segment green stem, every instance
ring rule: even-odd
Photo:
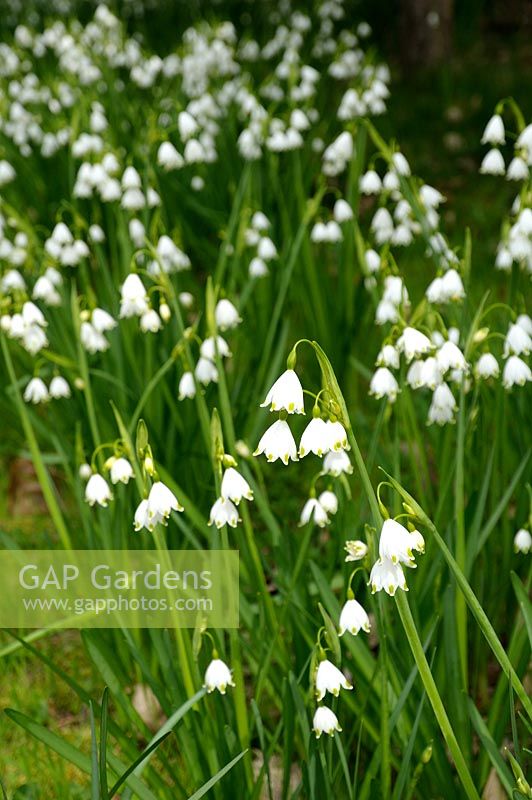
[[[465,505],[464,494],[464,449],[465,427],[465,396],[464,383],[462,382],[460,393],[460,401],[458,417],[455,482],[456,556],[456,561],[463,573],[466,568],[466,545],[464,509]],[[456,618],[458,646],[462,683],[463,687],[467,693],[468,657],[467,628],[467,610],[464,594],[458,593],[456,597]]]
[[[474,784],[448,718],[423,649],[411,612],[405,592],[399,591],[395,597],[399,614],[423,683],[442,733],[453,758],[459,776],[468,798],[472,800],[480,800]]]

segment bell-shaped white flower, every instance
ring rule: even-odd
[[[103,507],[107,507],[109,501],[112,500],[112,492],[106,480],[98,473],[92,474],[87,483],[85,489],[85,499],[91,507],[97,504]]]
[[[155,529],[156,525],[163,521],[162,515],[158,514],[150,516],[148,514],[148,499],[144,498],[139,504],[135,512],[134,519],[134,527],[135,531],[139,531],[144,528],[151,532]]]
[[[133,468],[130,462],[124,457],[118,457],[113,460],[110,469],[110,474],[111,482],[114,484],[120,483],[127,484],[134,475]]]
[[[261,438],[257,447],[253,455],[256,456],[264,453],[268,461],[271,462],[281,459],[286,466],[290,460],[294,461],[298,460],[297,451],[297,447],[289,426],[285,420],[279,419],[268,428]]]
[[[236,528],[239,521],[238,510],[232,501],[226,498],[220,497],[215,502],[212,507],[210,512],[209,525],[214,525],[219,529],[226,525]]]
[[[379,399],[386,397],[393,403],[396,399],[398,392],[400,391],[398,383],[395,377],[389,369],[385,367],[379,367],[372,376],[370,383],[369,394]]]
[[[522,355],[528,355],[532,348],[532,338],[522,326],[518,324],[510,324],[506,335],[504,349],[504,358],[507,358],[511,354],[519,356]]]
[[[335,696],[339,695],[341,689],[352,690],[353,686],[349,682],[342,672],[327,658],[319,662],[315,678],[315,683],[317,700],[321,701],[327,692]]]
[[[152,486],[148,498],[148,503],[147,514],[149,519],[161,516],[164,522],[166,521],[172,510],[182,512],[184,509],[170,489],[162,481],[155,481]]]
[[[220,493],[222,499],[229,499],[238,505],[242,498],[253,500],[253,492],[247,480],[233,467],[229,467],[224,473],[222,480]]]
[[[450,369],[456,369],[464,372],[468,372],[468,364],[461,350],[451,341],[446,341],[438,350],[436,354],[436,360],[443,375]]]
[[[521,528],[516,532],[514,539],[514,549],[516,553],[518,552],[526,554],[532,550],[532,536],[530,532],[525,528]]]
[[[140,322],[140,330],[145,333],[149,332],[154,333],[158,332],[162,327],[162,321],[159,315],[155,309],[148,309],[141,315]]]
[[[346,631],[356,636],[361,629],[368,634],[370,631],[370,623],[368,615],[360,603],[353,598],[349,598],[343,606],[340,616],[339,623],[339,636],[342,636]]]
[[[348,455],[345,451],[341,450],[336,452],[327,452],[323,461],[323,472],[331,475],[334,477],[338,477],[342,474],[352,474],[353,468]]]
[[[393,345],[388,344],[382,347],[376,359],[376,366],[383,367],[398,369],[400,365],[400,360],[399,353]]]
[[[228,666],[220,659],[215,656],[208,666],[205,673],[204,682],[204,688],[210,693],[217,689],[223,696],[226,692],[227,687],[234,687],[234,683],[232,677],[232,673]]]
[[[370,575],[369,583],[373,594],[384,589],[388,595],[393,596],[398,588],[407,591],[406,580],[400,563],[394,563],[388,559],[379,558],[373,566]]]
[[[442,425],[454,422],[454,413],[457,407],[455,399],[449,387],[446,383],[441,383],[434,391],[428,415],[428,419],[429,423],[435,423]]]
[[[46,385],[42,379],[38,377],[34,377],[28,382],[23,395],[25,402],[35,404],[39,404],[48,401],[50,397],[48,389]]]
[[[474,372],[476,377],[480,379],[488,379],[493,377],[495,378],[499,376],[500,370],[497,360],[493,354],[488,352],[481,355],[475,365]]]
[[[120,315],[121,318],[127,318],[133,316],[140,316],[145,313],[148,307],[148,297],[143,284],[139,276],[135,273],[130,273],[126,278],[121,288]]]
[[[480,167],[481,174],[500,175],[504,175],[506,170],[504,159],[500,151],[496,148],[492,148],[484,157]]]
[[[222,358],[230,358],[232,354],[227,343],[222,337],[218,335],[219,336],[206,338],[201,344],[200,349],[200,356],[215,362],[216,355]]]
[[[218,371],[216,366],[209,358],[200,357],[196,365],[194,375],[195,373],[196,380],[204,385],[207,385],[212,382],[218,383]]]
[[[299,378],[293,369],[287,369],[275,382],[270,389],[260,407],[265,407],[269,406],[272,412],[283,410],[290,414],[295,413],[304,414],[304,407],[303,390]]]
[[[324,733],[332,737],[336,731],[341,732],[342,728],[340,727],[338,719],[336,715],[332,710],[325,706],[318,706],[313,717],[313,731],[317,739]]]
[[[217,302],[215,310],[215,321],[219,330],[223,331],[237,327],[242,321],[235,306],[227,298],[223,298]]]
[[[412,552],[414,543],[410,533],[406,528],[395,520],[391,519],[386,519],[383,524],[381,531],[379,543],[379,555],[381,559],[388,559],[394,563],[402,563],[410,566],[414,566],[414,557]]]
[[[179,383],[178,395],[178,399],[181,401],[186,398],[194,398],[196,393],[196,386],[193,373],[187,370],[181,377]]]
[[[502,381],[505,388],[510,390],[514,385],[523,386],[528,382],[532,380],[532,373],[529,367],[522,359],[514,355],[508,358],[504,365]]]
[[[64,398],[68,398],[71,396],[71,392],[70,387],[66,379],[59,375],[55,375],[52,379],[50,383],[49,390],[50,397],[57,399]]]
[[[347,554],[345,557],[345,562],[352,562],[364,559],[368,552],[368,545],[360,540],[347,540],[344,548]]]
[[[516,324],[525,330],[528,335],[532,337],[532,321],[531,317],[527,314],[522,314],[517,317]]]
[[[427,353],[432,349],[432,345],[430,339],[423,333],[412,327],[406,327],[397,342],[397,349],[404,354],[408,363],[414,358],[418,358]]]
[[[104,333],[113,329],[117,326],[116,320],[106,311],[100,308],[96,308],[92,311],[91,318],[91,324],[96,331],[100,333]]]
[[[530,174],[530,170],[528,165],[523,157],[517,156],[510,161],[507,169],[506,176],[506,180],[519,181],[527,180]]]
[[[500,145],[505,143],[505,134],[504,123],[501,116],[498,114],[494,114],[488,122],[484,130],[481,140],[481,144]]]
[[[340,224],[349,220],[353,218],[353,210],[347,201],[343,199],[338,199],[335,203],[333,210],[333,214],[336,221]]]
[[[329,490],[324,490],[319,496],[318,500],[320,504],[325,510],[329,514],[333,515],[337,513],[338,509],[338,499],[336,495],[333,491]]]
[[[329,522],[327,511],[315,497],[307,500],[302,510],[300,517],[299,525],[302,526],[306,524],[312,520],[317,525],[320,527],[325,527]]]
[[[333,451],[337,451],[349,449],[347,438],[347,434],[344,427],[339,420],[328,419],[326,423],[328,433],[329,449]]]
[[[306,427],[302,435],[298,452],[299,456],[303,457],[311,452],[320,457],[327,453],[330,448],[330,443],[329,430],[325,421],[319,416],[314,416]]]

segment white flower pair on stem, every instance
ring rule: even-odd
[[[409,530],[393,519],[386,519],[382,526],[379,543],[379,558],[374,564],[370,574],[369,582],[373,593],[384,590],[392,597],[398,588],[407,591],[406,579],[401,565],[412,568],[416,566],[413,551],[424,553],[424,541],[422,535],[416,530]]]
[[[242,499],[253,500],[253,492],[247,480],[233,467],[229,466],[224,472],[221,484],[220,496],[212,506],[210,514],[209,525],[214,525],[219,529],[226,525],[235,528],[240,520],[237,507]]]

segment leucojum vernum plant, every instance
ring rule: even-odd
[[[22,21],[0,43],[0,335],[6,452],[30,457],[47,507],[53,547],[109,549],[236,549],[240,560],[240,629],[197,629],[86,630],[78,636],[104,690],[98,698],[62,657],[61,635],[49,629],[4,635],[0,652],[7,666],[24,652],[41,661],[90,709],[92,752],[20,709],[7,709],[2,736],[16,723],[77,768],[74,779],[56,790],[57,797],[220,798],[479,798],[495,783],[507,797],[530,798],[530,680],[532,508],[529,437],[532,327],[527,305],[532,271],[532,126],[512,99],[501,100],[484,130],[480,180],[503,182],[515,191],[490,265],[476,263],[474,238],[464,226],[460,245],[450,246],[441,212],[446,197],[419,177],[398,145],[379,132],[391,89],[390,70],[377,58],[368,23],[354,19],[341,0],[325,0],[302,12],[290,3],[256,4],[261,23],[241,30],[230,22],[198,20],[163,56],[152,50],[102,3],[84,24],[63,13]],[[40,646],[57,635],[53,658]],[[3,534],[2,547],[17,546]]]

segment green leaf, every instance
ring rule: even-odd
[[[127,779],[136,769],[139,766],[149,757],[170,734],[170,730],[168,732],[159,737],[156,741],[152,741],[148,746],[120,777],[108,793],[109,798],[113,798],[116,794],[118,790]]]
[[[140,419],[137,424],[136,441],[136,449],[137,457],[141,460],[149,442],[148,430],[146,424],[143,419]]]
[[[325,610],[321,603],[318,603],[319,609],[324,621],[326,632],[328,642],[335,659],[339,665],[341,662],[341,649],[338,634],[336,628],[329,615]]]
[[[523,585],[519,579],[516,573],[512,571],[511,574],[511,578],[515,593],[524,618],[530,644],[532,645],[532,604],[531,604],[526,591]]]
[[[233,759],[220,770],[208,781],[193,794],[187,800],[199,800],[214,786],[245,756],[248,750],[246,749]]]
[[[96,732],[94,709],[92,701],[89,704],[90,716],[91,738],[91,800],[100,800],[100,783],[98,757],[98,748]]]
[[[100,778],[100,787],[102,798],[106,800],[109,796],[107,776],[107,732],[108,710],[108,701],[109,695],[108,688],[105,686],[102,698],[101,709],[100,732],[100,745],[99,756]]]

